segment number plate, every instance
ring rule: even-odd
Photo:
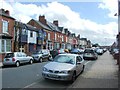
[[[6,61],[9,61],[9,59],[6,59]]]
[[[50,77],[55,78],[59,76],[56,75],[47,75]]]

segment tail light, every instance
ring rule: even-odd
[[[58,50],[58,54],[60,54],[60,50]]]
[[[15,61],[15,58],[12,58],[12,61]]]

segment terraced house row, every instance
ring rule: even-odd
[[[44,49],[48,49],[50,50],[63,48],[64,49],[71,49],[76,47],[80,48],[81,47],[91,47],[91,41],[86,38],[80,38],[80,32],[77,37],[75,33],[71,33],[68,29],[64,27],[60,27],[59,24],[58,20],[55,20],[52,22],[47,21],[44,15],[38,17],[38,20],[32,19],[26,24],[18,21],[14,18],[11,15],[10,17],[10,13],[8,10],[0,9],[0,58],[2,58],[3,60],[4,55],[8,52],[12,52],[19,51],[24,52],[28,54],[31,54],[34,50],[38,50],[43,48]]]

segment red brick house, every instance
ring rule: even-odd
[[[64,41],[64,34],[62,32],[61,28],[59,26],[58,20],[54,20],[53,22],[54,26],[53,24],[54,28],[54,32],[55,36],[54,39],[55,37],[54,43],[54,47],[55,49],[59,49],[62,48],[62,44]],[[62,29],[63,29],[63,28],[62,27]]]
[[[4,55],[8,52],[14,51],[14,25],[15,19],[14,18],[10,16],[10,14],[8,10],[0,9],[0,61],[2,61],[4,57]]]
[[[54,37],[53,38],[54,35],[52,29],[47,26],[47,22],[45,18],[45,16],[39,16],[39,20],[36,20],[32,19],[27,23],[35,27],[44,31],[45,31],[46,38],[44,39],[43,46],[42,48],[47,49],[52,49],[53,48],[53,44],[52,41]]]

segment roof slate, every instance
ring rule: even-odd
[[[47,26],[36,20],[32,19],[33,20],[45,29],[52,31],[51,30],[53,29],[51,29]]]
[[[2,16],[13,19],[15,20],[16,19],[8,15],[3,13],[0,11],[0,16]]]
[[[52,23],[47,21],[47,25],[54,31],[61,32],[60,30],[57,26]]]

